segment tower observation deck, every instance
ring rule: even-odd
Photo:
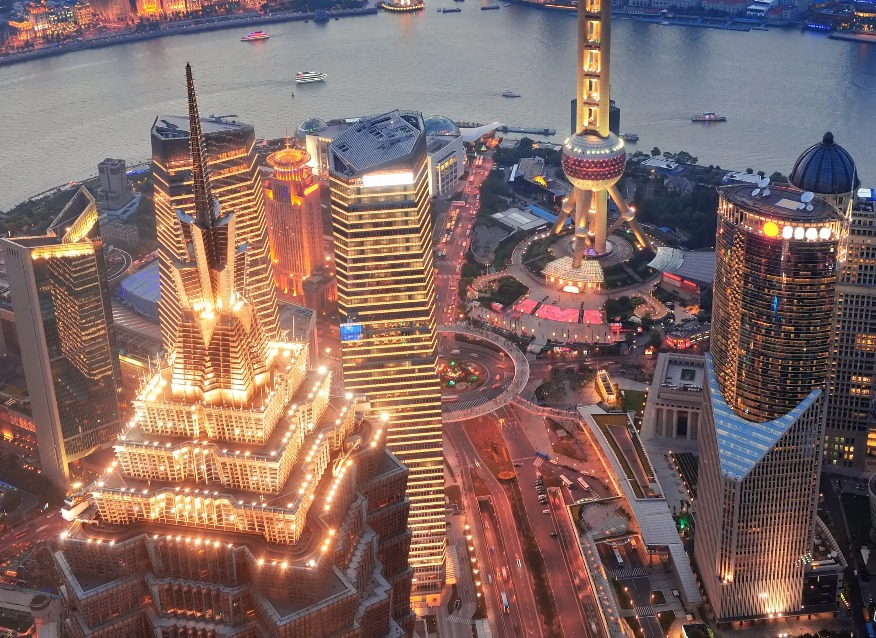
[[[572,217],[575,235],[573,256],[560,259],[547,266],[546,273],[554,269],[561,277],[564,270],[566,279],[587,279],[581,272],[585,258],[602,256],[608,252],[607,237],[626,221],[643,247],[651,245],[635,219],[635,209],[628,206],[616,186],[623,174],[626,161],[625,143],[609,130],[610,80],[611,3],[603,0],[580,0],[578,16],[577,86],[576,133],[565,141],[562,151],[561,160],[564,173],[573,186],[573,192],[566,200],[553,228],[553,233],[559,233],[568,218]],[[609,195],[621,211],[618,220],[608,227],[607,214]]]

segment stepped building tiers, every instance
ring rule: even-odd
[[[835,610],[838,564],[810,564],[814,540],[823,416],[823,395],[827,380],[839,252],[845,233],[844,217],[831,203],[786,185],[752,189],[751,184],[720,188],[710,355],[706,355],[706,386],[700,442],[700,464],[695,555],[705,589],[718,621],[726,621]]]
[[[273,327],[275,301],[252,294],[245,269],[247,251],[234,208],[224,207],[214,195],[191,74],[188,66],[192,206],[176,213],[172,235],[180,238],[185,253],[170,262],[172,287],[163,295],[176,298],[178,322],[165,328],[173,347],[165,365],[154,371],[134,401],[136,416],[115,445],[116,458],[91,488],[91,505],[71,527],[55,556],[63,582],[71,637],[132,638],[211,636],[309,638],[336,636],[399,638],[411,634],[408,502],[404,494],[408,471],[385,447],[386,422],[359,420],[353,395],[332,396],[329,372],[308,370],[307,344],[287,341]]]
[[[407,494],[411,502],[410,526],[413,532],[411,563],[416,573],[413,591],[416,605],[437,602],[443,582],[446,533],[440,385],[436,372],[436,318],[425,124],[420,113],[397,111],[361,119],[332,140],[328,153],[331,192],[344,382],[351,391],[366,394],[373,411],[393,414],[393,422],[388,434],[388,447],[410,468]]]
[[[624,173],[626,158],[623,141],[609,130],[611,3],[603,0],[583,0],[578,15],[578,29],[576,133],[565,142],[561,155],[562,169],[574,188],[571,195],[565,202],[553,228],[553,233],[559,233],[571,215],[574,228],[574,254],[547,264],[544,271],[548,278],[580,289],[600,284],[602,280],[601,269],[587,266],[585,260],[604,255],[611,250],[606,238],[626,221],[643,247],[651,244],[635,220],[635,210],[627,205],[616,185]],[[620,211],[619,219],[609,228],[607,221],[608,199],[609,194]]]

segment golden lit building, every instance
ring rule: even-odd
[[[373,411],[391,413],[393,425],[388,434],[388,446],[411,469],[407,495],[411,501],[410,525],[414,533],[410,559],[415,572],[413,595],[419,603],[436,598],[443,584],[446,541],[440,387],[436,372],[436,335],[435,298],[425,132],[421,114],[396,111],[361,119],[334,138],[329,151],[331,195],[344,380],[348,389],[365,395]]]
[[[308,164],[311,158],[305,151],[289,148],[268,155],[267,162],[274,173],[265,181],[265,204],[274,276],[280,296],[285,299],[303,296],[303,283],[324,260],[323,231],[319,183],[314,178],[312,169]]]
[[[307,345],[268,333],[262,324],[256,303],[247,293],[247,244],[242,241],[236,211],[224,209],[215,195],[190,72],[188,68],[192,206],[174,220],[187,252],[171,264],[172,286],[161,292],[178,300],[179,323],[168,328],[173,345],[166,362],[148,376],[134,403],[136,416],[115,444],[116,458],[91,487],[88,504],[69,511],[76,518],[55,556],[64,585],[70,636],[81,638],[229,636],[237,638],[335,636],[362,638],[400,638],[411,633],[408,502],[404,494],[408,471],[385,447],[386,422],[360,420],[352,394],[332,396],[330,372],[307,369]]]
[[[136,0],[136,13],[139,18],[156,18],[161,16],[161,0]]]
[[[45,236],[4,238],[2,244],[20,346],[43,473],[56,485],[66,489],[68,482],[68,464],[115,440],[121,428],[118,403],[121,378],[98,221],[99,214],[95,201],[85,188],[81,188],[49,227]]]
[[[704,588],[719,622],[801,613],[813,607],[804,590],[814,539],[823,420],[839,253],[845,230],[843,217],[832,204],[791,187],[774,185],[764,189],[740,184],[719,189],[711,353],[706,356],[705,401],[699,435],[700,454],[695,555]]]
[[[239,272],[245,280],[246,295],[253,305],[267,339],[274,342],[279,336],[276,295],[271,268],[263,196],[255,149],[255,134],[253,126],[237,122],[230,118],[212,117],[200,119],[199,125],[204,133],[208,163],[212,177],[212,192],[224,210],[233,211],[236,219],[236,233],[239,243],[247,245]],[[160,245],[159,253],[160,287],[162,291],[174,289],[173,262],[188,259],[188,245],[178,220],[180,212],[191,214],[194,206],[189,130],[191,125],[188,117],[172,116],[158,116],[151,129],[157,235]],[[180,321],[180,301],[175,295],[162,295],[159,304],[159,314],[165,351],[171,351],[177,342],[176,328]]]

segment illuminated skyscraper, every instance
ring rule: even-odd
[[[826,384],[837,275],[837,258],[844,231],[844,219],[835,206],[785,185],[753,190],[750,184],[720,188],[710,355],[706,356],[707,387],[700,441],[700,457],[695,554],[706,592],[719,621],[799,612],[803,604],[803,580],[813,542],[823,419],[823,394]]]
[[[559,233],[571,215],[575,227],[574,256],[557,259],[546,266],[545,273],[550,279],[584,285],[602,282],[602,273],[585,267],[585,257],[604,255],[608,250],[607,237],[623,223],[628,223],[642,246],[651,246],[635,219],[635,210],[627,206],[616,185],[624,173],[626,158],[624,143],[609,127],[610,94],[611,1],[607,0],[582,0],[578,10],[576,89],[576,133],[566,140],[562,150],[561,160],[564,173],[574,187],[572,194],[565,202],[552,230]],[[609,194],[620,211],[619,219],[609,228],[607,221],[607,201]]]
[[[247,246],[239,272],[246,281],[247,294],[258,316],[267,340],[277,340],[279,335],[275,288],[270,268],[269,249],[262,189],[255,150],[255,133],[252,126],[237,122],[227,117],[201,118],[199,124],[204,134],[208,165],[212,175],[212,192],[223,209],[235,212],[237,241]],[[192,215],[194,206],[188,117],[174,116],[168,117],[158,116],[151,131],[157,233],[159,244],[160,287],[162,291],[175,289],[173,270],[174,261],[188,259],[188,247],[178,220],[179,211]],[[176,330],[181,320],[180,300],[173,294],[160,297],[159,314],[165,351],[171,352],[177,342]]]
[[[246,274],[248,245],[242,241],[236,210],[224,208],[214,195],[190,70],[187,66],[192,206],[171,221],[186,251],[171,264],[172,285],[163,295],[176,297],[180,323],[168,327],[173,345],[166,364],[155,370],[135,399],[136,417],[115,444],[116,459],[92,486],[87,507],[63,538],[55,557],[64,585],[70,635],[81,638],[229,636],[237,638],[335,636],[398,638],[411,634],[408,502],[404,495],[408,470],[385,448],[384,423],[359,421],[353,396],[331,396],[331,373],[307,370],[307,345],[271,335],[259,319],[276,315],[276,307],[265,311],[258,304],[276,305],[272,299],[254,300]]]
[[[347,388],[365,395],[374,411],[389,413],[392,423],[388,436],[388,446],[411,469],[407,495],[411,501],[410,526],[414,533],[410,560],[416,574],[413,594],[420,602],[438,594],[443,583],[446,530],[445,523],[440,387],[436,372],[436,340],[435,301],[425,133],[422,117],[417,113],[397,111],[361,119],[335,138],[329,150],[329,161],[344,378]]]
[[[825,133],[821,142],[806,149],[795,163],[788,180],[795,186],[813,193],[835,205],[846,218],[847,239],[840,252],[840,269],[830,359],[829,377],[826,401],[826,426],[824,448],[825,463],[864,469],[867,457],[868,418],[872,396],[871,389],[876,369],[876,287],[876,274],[872,270],[876,252],[872,245],[874,213],[854,206],[854,192],[858,185],[854,161],[845,149],[835,143],[831,133]]]
[[[67,489],[68,464],[115,440],[121,428],[118,403],[121,378],[101,241],[99,235],[98,212],[94,198],[82,187],[49,227],[45,236],[4,238],[2,243],[23,362],[43,472],[55,485]]]
[[[320,188],[309,165],[310,155],[304,151],[286,148],[268,156],[267,163],[273,170],[272,176],[265,180],[265,199],[271,255],[275,280],[281,297],[288,299],[303,295],[303,283],[322,262],[324,257],[322,216],[320,202]]]

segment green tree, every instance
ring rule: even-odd
[[[659,147],[654,146],[650,152],[650,153],[652,157],[657,157],[661,155],[662,154],[660,149],[659,148]]]
[[[769,178],[771,182],[776,184],[787,183],[789,179],[785,175],[778,171],[776,171],[771,174]]]
[[[662,345],[663,339],[662,333],[656,329],[652,329],[649,333],[649,345],[655,348],[658,348]]]

